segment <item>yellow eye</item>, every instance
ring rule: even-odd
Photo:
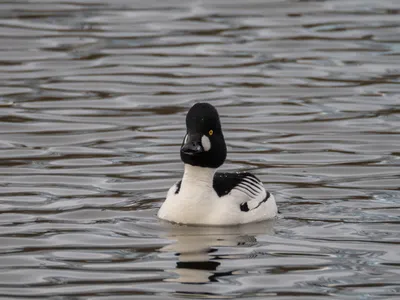
[[[213,134],[213,130],[209,130],[209,135],[212,136]]]

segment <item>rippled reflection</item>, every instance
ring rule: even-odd
[[[224,261],[224,259],[233,259],[235,255],[220,254],[220,249],[224,247],[249,247],[257,245],[256,235],[263,234],[273,234],[273,227],[274,221],[227,227],[207,227],[164,224],[168,231],[166,237],[172,241],[172,244],[162,247],[160,251],[175,253],[178,257],[175,269],[169,270],[178,276],[168,280],[184,283],[205,283],[211,281],[218,281],[218,277],[232,275],[232,272],[219,272],[218,268]],[[236,254],[237,257],[242,255]]]

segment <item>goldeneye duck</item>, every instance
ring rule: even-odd
[[[251,173],[246,172],[228,173],[216,172],[217,168],[223,164],[226,158],[227,151],[219,116],[217,111],[210,103],[195,103],[187,113],[186,120],[187,131],[180,150],[181,159],[184,163],[184,177],[169,189],[167,196],[158,213],[158,218],[177,223],[199,225],[229,225],[242,224],[261,221],[273,218],[278,214],[274,196],[266,191],[261,181]]]

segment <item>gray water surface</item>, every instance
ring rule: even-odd
[[[183,1],[76,0],[66,1],[0,1],[0,299],[98,300],[147,299],[400,299],[400,2],[390,0],[264,1],[193,0]],[[216,106],[220,112],[229,152],[224,171],[249,170],[258,176],[276,197],[281,214],[276,221],[239,227],[210,228],[178,226],[160,222],[155,216],[169,187],[182,176],[179,147],[185,133],[184,118],[189,107],[197,101],[207,101]]]

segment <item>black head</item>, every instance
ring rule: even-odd
[[[181,158],[184,163],[196,166],[212,168],[217,168],[223,164],[225,160],[227,152],[219,117],[217,110],[210,104],[205,103],[197,103],[191,107],[186,117],[187,134],[186,134],[181,147]]]

